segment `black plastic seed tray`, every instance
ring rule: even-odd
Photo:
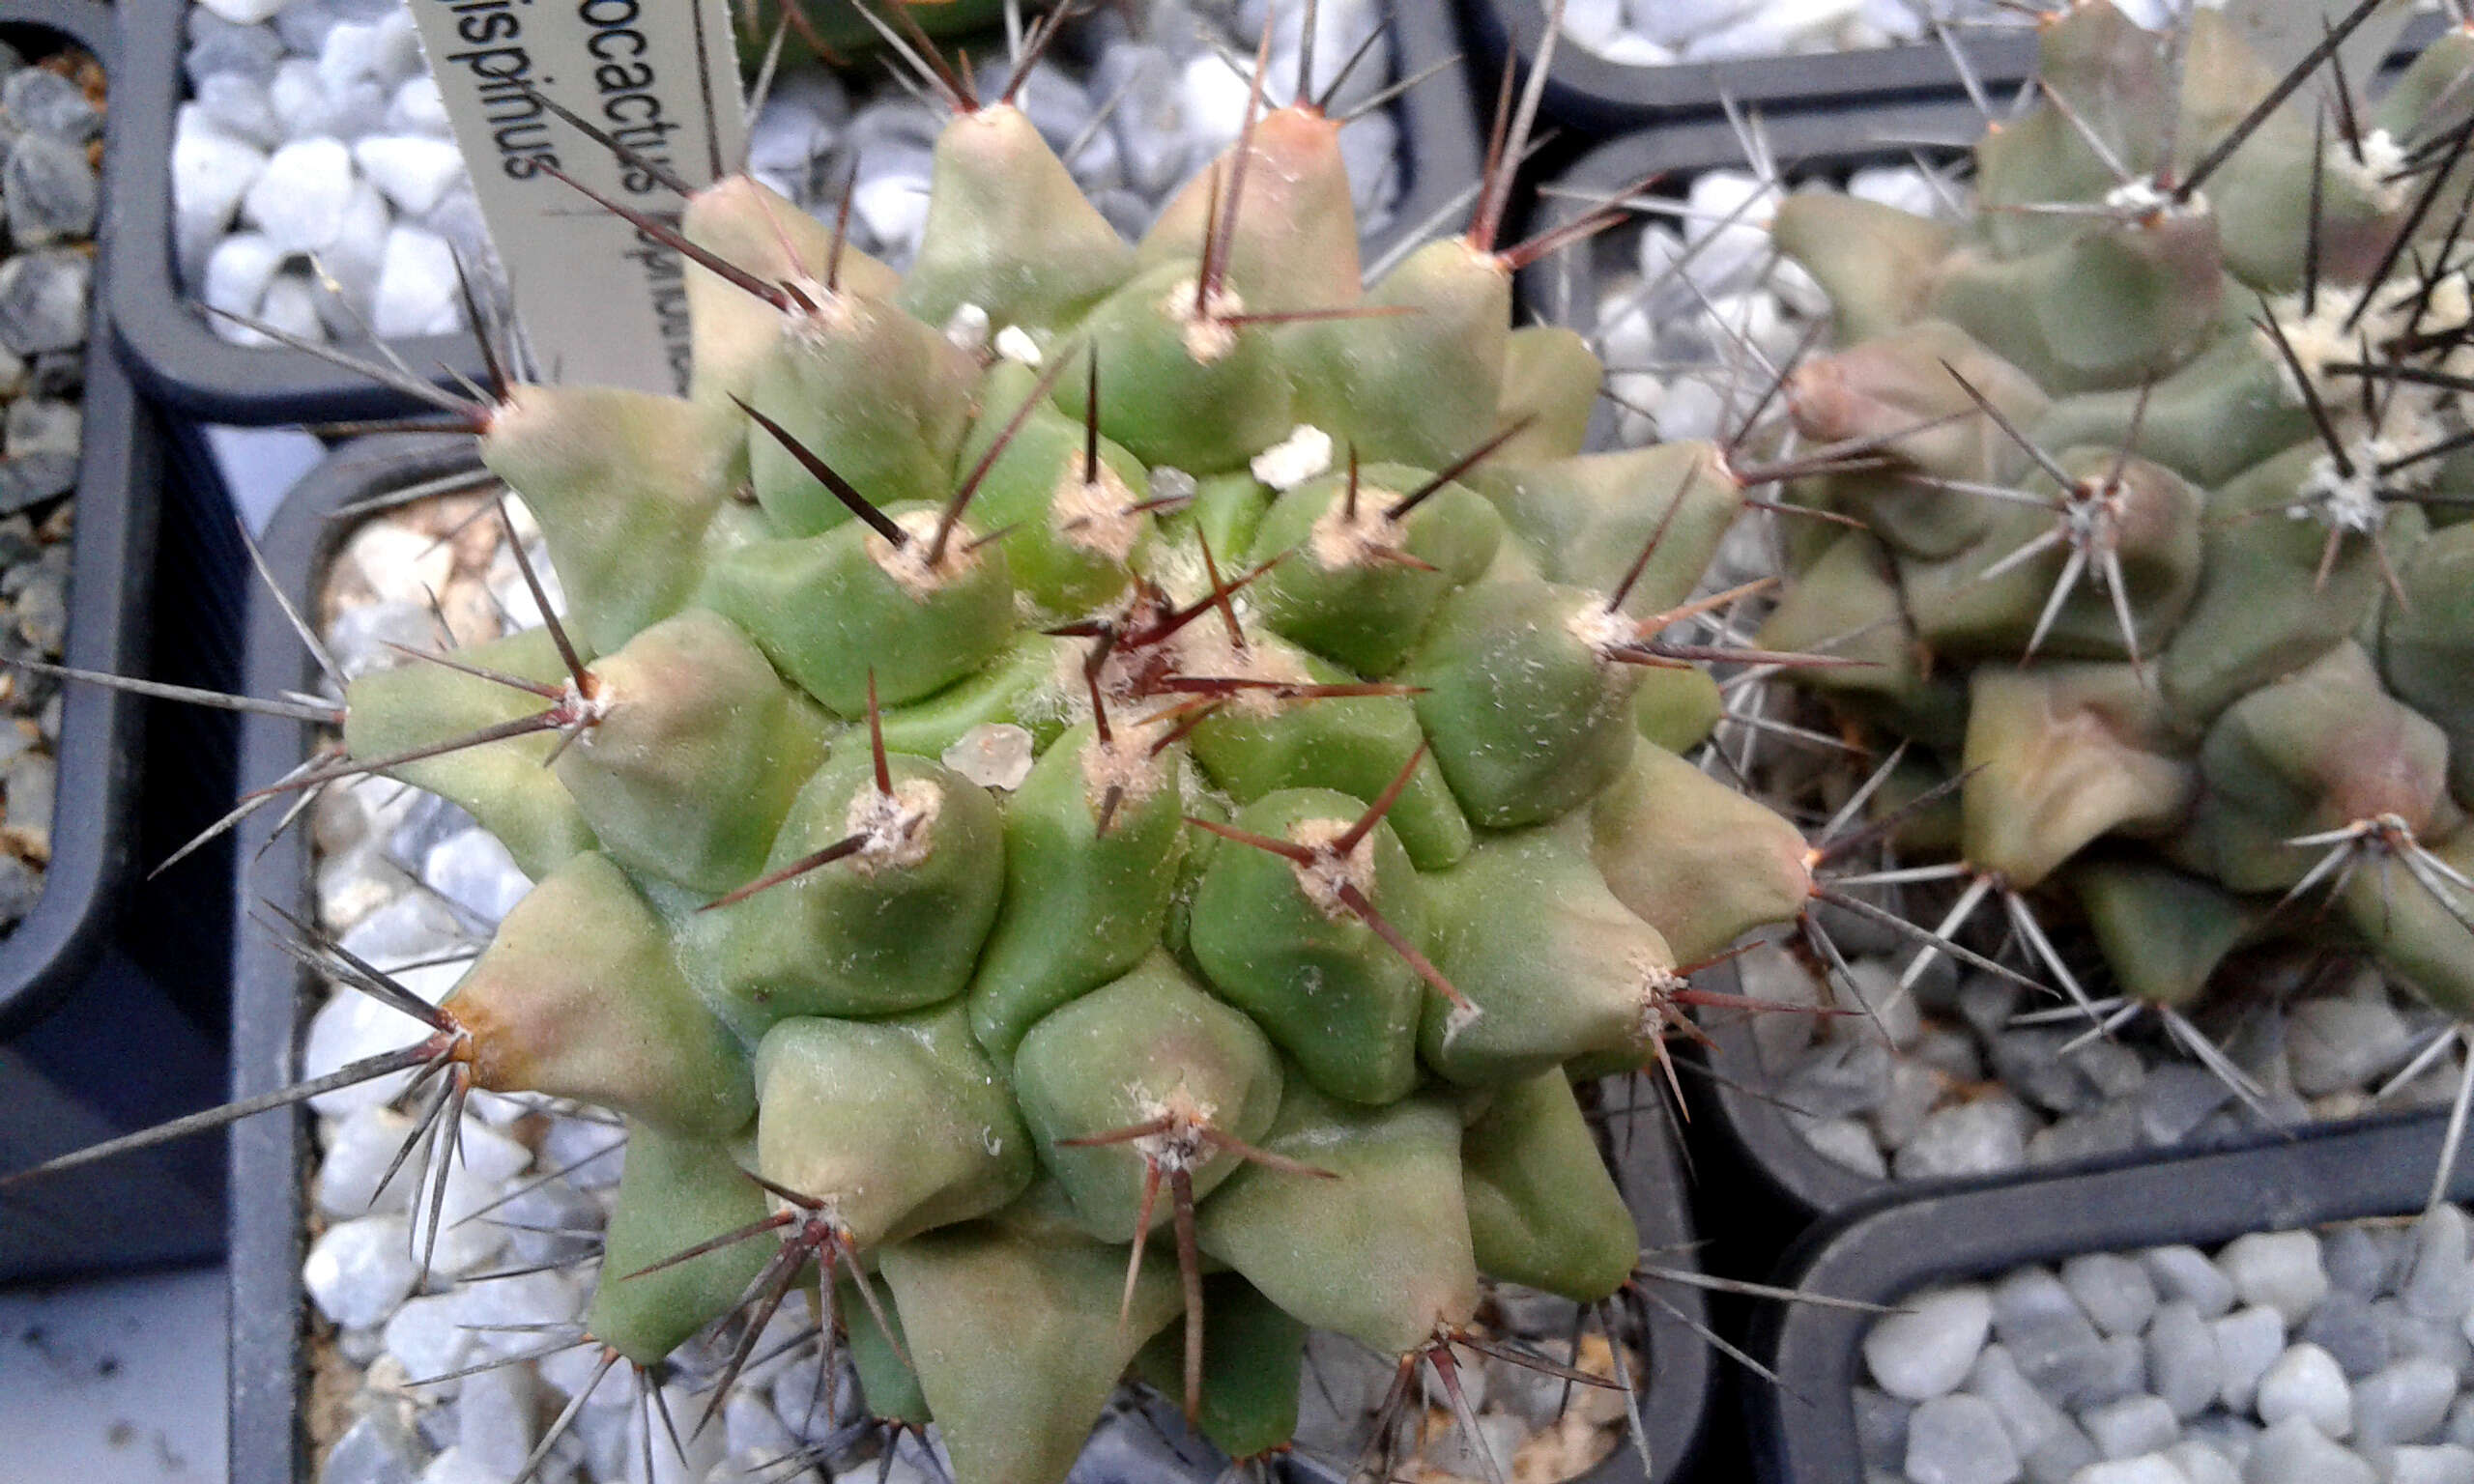
[[[37,905],[0,940],[0,1170],[14,1169],[211,1101],[217,1079],[222,969],[194,954],[219,919],[219,893],[196,889],[212,869],[164,880],[186,894],[140,890],[133,866],[152,842],[140,816],[184,779],[215,774],[216,760],[176,720],[168,728],[151,703],[97,687],[70,684],[62,705],[49,866]],[[157,590],[166,577],[186,591],[187,552],[158,557],[157,534],[168,499],[164,437],[110,354],[100,311],[92,312],[70,576],[66,664],[129,676],[147,672]],[[204,1257],[220,1249],[220,1187],[212,1161],[162,1151],[53,1178],[0,1196],[0,1281]],[[0,39],[33,60],[75,45],[101,60],[113,94],[107,135],[97,302],[109,291],[108,244],[119,224],[112,210],[131,147],[121,129],[111,12],[87,0],[10,0],[0,6]],[[181,760],[156,778],[146,766],[149,746],[180,748]],[[199,611],[183,623],[211,631],[214,614]],[[160,799],[167,818],[186,812],[179,799]]]
[[[1887,1305],[1935,1284],[1997,1275],[2012,1268],[2082,1254],[2182,1242],[2206,1248],[2248,1233],[2291,1229],[2357,1218],[2414,1215],[2423,1208],[2443,1144],[2442,1128],[2429,1117],[2317,1129],[2256,1148],[2168,1158],[2124,1159],[1993,1189],[1925,1193],[1872,1202],[1816,1229],[1791,1253],[1780,1282],[1809,1293]],[[1747,1391],[1744,1420],[1762,1484],[1859,1484],[1863,1478],[1850,1396],[1859,1377],[1858,1348],[1871,1315],[1816,1303],[1769,1308],[1754,1328],[1752,1347],[1780,1375],[1778,1387]],[[2456,1201],[2474,1199],[2474,1167],[2460,1160],[2449,1191]]]

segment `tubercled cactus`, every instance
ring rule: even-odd
[[[650,1366],[706,1326],[740,1325],[734,1372],[766,1317],[800,1294],[855,1353],[874,1410],[940,1428],[962,1484],[1061,1480],[1108,1392],[1131,1367],[1177,1396],[1207,1435],[1241,1459],[1285,1444],[1306,1327],[1333,1328],[1399,1360],[1396,1412],[1424,1362],[1451,1397],[1485,1273],[1598,1304],[1635,1278],[1640,1241],[1574,1093],[1573,1077],[1652,1064],[1697,996],[1685,976],[1754,925],[1798,914],[1815,892],[1801,837],[1679,757],[1715,719],[1695,584],[1756,472],[1705,443],[1591,456],[1579,447],[1600,369],[1572,333],[1511,327],[1512,270],[1578,235],[1497,246],[1536,92],[1501,126],[1475,222],[1365,287],[1335,122],[1311,102],[1264,110],[1137,244],[1117,239],[1009,99],[972,100],[951,76],[923,249],[900,277],[743,176],[688,193],[678,225],[633,214],[687,255],[697,364],[688,397],[508,381],[471,400],[424,388],[538,519],[567,601],[563,623],[359,678],[337,707],[343,745],[271,791],[382,771],[462,804],[502,838],[538,884],[435,1009],[329,943],[302,942],[306,960],[426,1023],[421,1044],[337,1078],[419,1068],[444,1175],[455,1109],[472,1089],[556,1094],[622,1113],[635,1134],[588,1328],[605,1365]]]
[[[1797,370],[1786,391],[1800,431],[1828,442],[1963,412],[1981,415],[1887,444],[1878,465],[1802,481],[1793,498],[1865,522],[1862,531],[1808,532],[1764,642],[1866,653],[1882,667],[1806,675],[1856,726],[1907,739],[1887,799],[1939,783],[1957,794],[1954,863],[1905,871],[1962,887],[1943,931],[1996,903],[2096,1030],[2152,1012],[2194,1051],[2246,1086],[2186,1018],[2229,954],[2263,945],[2374,956],[2399,982],[2459,1016],[2474,1011],[2474,717],[2462,680],[2474,635],[2467,594],[2466,222],[2474,32],[2453,27],[2373,102],[2335,59],[2339,41],[2373,10],[2362,4],[2291,73],[2277,75],[2204,7],[2170,37],[2142,30],[2109,3],[2079,3],[2044,20],[2038,100],[1975,146],[1977,211],[1954,226],[1827,192],[1797,193],[1778,212],[1779,243],[1834,292],[1840,349]],[[2116,992],[2086,993],[2040,928],[2039,912],[2075,914],[2091,928]]]

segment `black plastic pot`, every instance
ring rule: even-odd
[[[1948,53],[1938,43],[1910,43],[1864,50],[1652,66],[1613,63],[1566,37],[1557,43],[1540,116],[1588,132],[1606,133],[1722,112],[1722,100],[1775,116],[1797,109],[1833,109],[1954,94],[1962,86],[1960,74]],[[1537,55],[1547,25],[1542,0],[1463,0],[1469,31],[1490,71],[1499,71],[1508,56],[1516,55],[1524,72]],[[2031,27],[2014,32],[1956,27],[1951,35],[1989,92],[1999,98],[2034,72],[2036,43]]]
[[[242,1484],[283,1484],[306,1474],[309,1454],[301,1427],[306,1307],[299,1270],[304,1254],[305,1187],[312,1150],[307,1114],[297,1109],[245,1120],[230,1132],[230,1186],[241,1193],[230,1213],[231,1341],[230,1477]],[[278,587],[300,612],[314,612],[316,585],[351,528],[327,517],[339,506],[473,466],[470,440],[398,436],[361,440],[344,446],[296,486],[263,532],[260,546]],[[264,933],[251,928],[239,934],[233,953],[232,1097],[245,1098],[281,1088],[296,1078],[299,1042],[317,1002],[314,981]],[[1651,1362],[1639,1380],[1654,1470],[1646,1484],[1681,1478],[1701,1430],[1712,1382],[1712,1356],[1692,1327],[1708,1321],[1700,1290],[1668,1283],[1640,1316]],[[1647,1250],[1665,1269],[1699,1269],[1683,1177],[1664,1121],[1650,1111],[1607,1119],[1620,1180]],[[268,899],[307,916],[313,864],[302,829],[275,834],[274,810],[245,820],[237,833],[236,908],[245,916]],[[314,666],[278,605],[258,585],[246,599],[242,689],[255,697],[317,689]],[[252,716],[243,724],[237,774],[243,787],[273,781],[300,764],[311,744],[311,727]],[[1627,1445],[1584,1478],[1591,1484],[1645,1484],[1643,1472]],[[1301,1484],[1337,1484],[1339,1475],[1294,1458],[1286,1466]],[[1635,1093],[1609,1082],[1608,1099],[1618,1111]]]
[[[115,77],[114,121],[123,158],[112,203],[122,223],[108,253],[114,289],[110,314],[119,340],[149,393],[179,413],[205,421],[259,425],[384,418],[415,411],[408,399],[302,351],[236,345],[219,337],[178,281],[173,243],[170,160],[177,115],[188,89],[181,65],[188,0],[123,0],[118,7],[125,86]],[[1451,68],[1396,101],[1406,180],[1395,221],[1369,246],[1376,249],[1448,211],[1453,198],[1478,175],[1479,139],[1465,69]],[[1443,6],[1412,6],[1395,13],[1398,74],[1411,75],[1455,55],[1453,28]],[[404,362],[417,370],[444,364],[477,382],[486,374],[469,334],[390,342]],[[360,355],[375,351],[365,344],[339,348]]]
[[[188,901],[138,892],[131,878],[145,834],[139,822],[149,745],[176,744],[187,754],[186,767],[213,774],[216,761],[196,731],[149,734],[147,702],[104,689],[71,684],[63,701],[50,865],[35,909],[0,940],[0,1169],[17,1168],[211,1101],[217,1082],[220,967],[175,961],[215,929],[219,901],[202,928]],[[154,590],[166,574],[185,589],[189,551],[157,556],[167,484],[162,434],[110,353],[100,309],[91,313],[65,664],[129,676],[148,672]],[[100,1165],[14,1192],[0,1202],[0,1280],[196,1258],[220,1249],[220,1187],[210,1161],[173,1150]],[[86,0],[11,0],[0,8],[0,38],[33,58],[74,44],[99,58],[118,98],[111,12]],[[129,155],[114,107],[103,174],[108,201]],[[118,223],[107,209],[101,224],[105,260],[95,290],[100,305],[108,280],[108,242]]]
[[[1997,1274],[2014,1267],[2077,1255],[2179,1242],[2207,1247],[2251,1232],[2284,1230],[2355,1218],[2410,1215],[2422,1210],[2443,1141],[2441,1124],[2432,1118],[2403,1118],[2339,1127],[2321,1127],[2258,1148],[2164,1158],[2126,1158],[1992,1189],[1916,1195],[1869,1205],[1816,1230],[1793,1252],[1780,1281],[1810,1293],[1887,1304],[1933,1284]],[[1745,1420],[1763,1484],[1859,1484],[1862,1478],[1849,1391],[1859,1378],[1857,1351],[1870,1315],[1806,1303],[1773,1309],[1756,1328],[1753,1348],[1780,1373],[1780,1387],[1749,1395]],[[2460,1160],[2450,1191],[2456,1201],[2474,1199],[2474,1169]]]

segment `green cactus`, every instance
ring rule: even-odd
[[[1902,765],[1962,779],[1956,864],[1910,872],[1968,883],[1943,932],[1982,902],[1999,899],[2059,984],[2080,990],[2028,906],[2085,917],[2122,998],[2107,1024],[2150,1008],[2196,1049],[2185,1013],[2233,949],[2271,943],[2368,955],[2444,1012],[2474,1014],[2474,886],[2464,871],[2474,771],[2462,679],[2474,623],[2465,596],[2466,389],[2467,73],[2474,72],[2474,31],[2450,30],[2373,105],[2333,70],[2337,36],[2284,79],[2258,62],[2216,10],[2195,9],[2178,39],[2143,31],[2111,4],[2083,0],[2042,22],[2041,100],[1975,147],[1977,212],[1952,225],[1814,190],[1779,208],[1777,241],[1837,297],[1839,348],[1790,376],[1786,393],[1800,430],[1825,442],[1951,414],[1974,414],[1886,445],[1886,466],[1802,480],[1796,499],[1864,521],[1866,528],[1804,549],[1761,642],[1814,648],[1840,635],[1884,666],[1809,677],[1851,727],[1909,739]]]
[[[502,383],[473,402],[435,392],[473,427],[481,460],[535,511],[570,616],[491,646],[365,676],[342,695],[345,756],[294,775],[286,788],[381,771],[441,793],[503,835],[539,883],[437,1010],[323,942],[302,956],[428,1025],[424,1042],[340,1078],[423,1066],[449,1110],[471,1090],[546,1094],[617,1109],[635,1130],[589,1336],[640,1372],[716,1321],[737,1344],[714,1405],[794,1288],[840,1321],[874,1410],[892,1422],[940,1425],[961,1484],[1054,1484],[1128,1367],[1181,1397],[1191,1420],[1243,1457],[1285,1444],[1306,1327],[1331,1327],[1400,1361],[1395,1413],[1421,1362],[1456,1397],[1453,1343],[1472,1336],[1485,1276],[1600,1303],[1633,1281],[1640,1241],[1573,1082],[1655,1063],[1697,996],[1686,976],[1747,928],[1797,919],[1816,891],[1799,833],[1683,760],[1723,710],[1701,660],[1806,658],[1701,642],[1688,628],[1740,592],[1692,596],[1753,477],[1706,443],[1594,457],[1580,451],[1600,368],[1572,334],[1510,330],[1512,272],[1574,235],[1497,249],[1517,137],[1485,180],[1474,226],[1362,288],[1337,122],[1309,103],[1262,113],[1259,84],[1242,134],[1135,246],[1117,242],[1011,102],[952,97],[918,268],[897,279],[742,177],[692,194],[676,226],[613,207],[691,260],[693,396]]]

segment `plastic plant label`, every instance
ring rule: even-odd
[[[592,382],[658,392],[684,392],[690,358],[683,263],[676,253],[558,178],[561,173],[626,207],[675,223],[681,202],[656,176],[664,173],[700,187],[738,165],[745,148],[746,125],[727,0],[411,0],[423,45],[511,289],[516,317],[538,365],[549,377],[589,368]],[[638,157],[631,164],[557,115],[545,98],[615,137]]]

